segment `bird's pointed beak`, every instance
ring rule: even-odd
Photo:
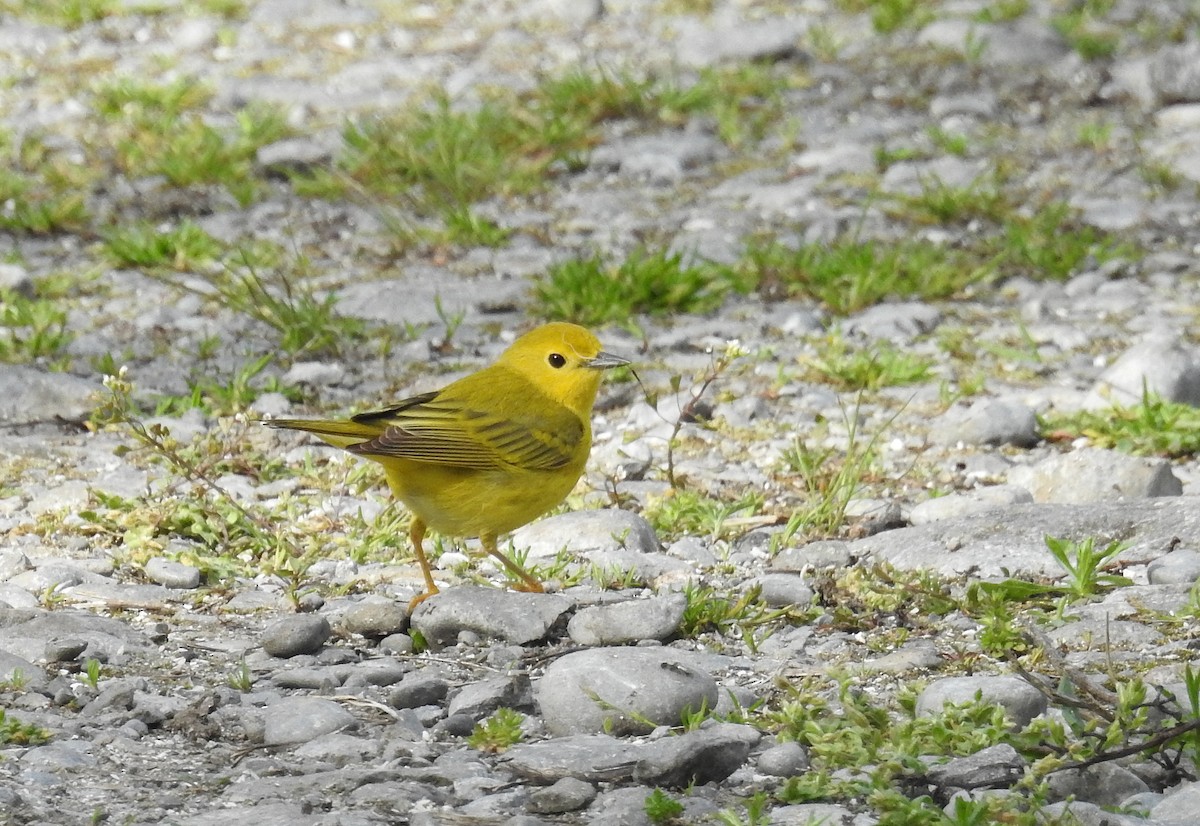
[[[630,364],[630,360],[620,356],[603,351],[600,351],[597,355],[585,361],[584,366],[594,369],[607,369]]]

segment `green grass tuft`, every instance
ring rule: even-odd
[[[111,258],[120,265],[145,268],[168,267],[175,270],[190,270],[216,259],[223,248],[219,242],[194,223],[184,220],[174,227],[160,227],[144,222],[113,228],[104,234],[105,248]]]
[[[552,267],[546,277],[535,288],[535,298],[541,314],[551,319],[570,319],[580,323],[597,325],[617,321],[627,321],[635,314],[660,315],[675,313],[702,313],[716,309],[730,293],[746,292],[746,284],[730,268],[705,262],[685,263],[683,254],[660,250],[637,249],[619,264],[607,263],[598,253],[586,258],[571,259]]]
[[[738,268],[760,291],[818,300],[835,314],[850,314],[888,299],[916,297],[932,299],[949,297],[970,285],[991,277],[994,270],[986,264],[975,261],[963,252],[920,239],[888,242],[843,237],[828,243],[814,243],[793,247],[771,240],[752,243]]]
[[[1069,440],[1083,436],[1099,447],[1120,450],[1131,454],[1177,458],[1193,456],[1200,452],[1200,410],[1189,404],[1166,401],[1151,393],[1146,393],[1139,405],[1119,406],[1097,411],[1083,411],[1045,417],[1042,422],[1043,431],[1055,440]]]

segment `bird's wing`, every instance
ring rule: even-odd
[[[565,407],[546,399],[544,403],[531,403],[540,395],[534,386],[515,387],[516,378],[491,375],[487,393],[471,392],[480,386],[464,379],[440,392],[414,397],[390,408],[354,416],[354,421],[384,428],[377,437],[348,447],[351,452],[372,457],[390,457],[477,470],[516,468],[548,471],[568,465],[573,458],[585,434],[584,423]]]

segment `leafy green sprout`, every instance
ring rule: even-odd
[[[987,799],[972,799],[964,795],[955,798],[947,816],[948,820],[946,826],[988,826],[995,822],[995,813],[991,804]]]
[[[194,408],[200,408],[216,415],[232,415],[243,412],[253,401],[266,393],[277,392],[296,402],[299,398],[298,388],[283,385],[277,376],[260,377],[276,357],[269,353],[251,362],[238,366],[231,375],[222,380],[207,370],[189,381],[189,391],[187,395],[161,397],[156,401],[155,416],[176,416]]]
[[[1096,549],[1095,538],[1090,537],[1080,542],[1046,536],[1045,541],[1050,553],[1068,575],[1068,582],[1071,593],[1078,598],[1090,597],[1108,588],[1131,585],[1132,581],[1124,576],[1105,572],[1103,568],[1128,547],[1125,543],[1118,541],[1109,542],[1103,549]]]
[[[1017,625],[1017,619],[1013,609],[1013,603],[1002,594],[986,592],[980,592],[971,609],[971,613],[977,618],[981,626],[978,636],[980,646],[984,653],[996,658],[1004,658],[1025,653],[1028,649],[1027,644]]]
[[[759,644],[773,632],[775,627],[784,623],[802,621],[808,614],[808,607],[771,608],[761,598],[761,585],[752,586],[739,595],[721,593],[711,586],[689,583],[684,590],[686,604],[679,634],[687,637],[695,637],[704,633],[725,634],[736,629],[743,643],[756,653]]]
[[[855,391],[877,390],[883,387],[907,385],[926,381],[934,364],[931,360],[913,355],[881,340],[868,348],[853,345],[840,335],[831,335],[824,340],[819,353],[804,360],[807,367],[818,376],[834,383],[839,389]]]
[[[847,11],[869,13],[873,27],[879,34],[888,34],[903,28],[913,28],[922,25],[930,19],[932,12],[922,0],[838,0],[838,6]]]
[[[0,362],[27,363],[57,358],[72,340],[74,336],[67,326],[67,315],[60,302],[47,299],[26,297],[18,292],[0,290]]]
[[[480,751],[491,753],[499,753],[520,742],[525,737],[521,727],[525,717],[511,708],[500,708],[485,720],[477,724],[467,740],[468,745]]]
[[[245,659],[242,658],[234,670],[230,672],[227,678],[227,684],[232,688],[243,693],[247,693],[252,690],[254,681],[253,675]]]
[[[645,797],[643,809],[648,819],[654,824],[668,824],[677,823],[679,818],[684,812],[684,806],[675,798],[661,789],[656,787]]]
[[[942,812],[926,795],[912,799],[895,789],[907,777],[924,777],[927,767],[921,756],[962,756],[1008,740],[1011,726],[1001,706],[979,700],[962,704],[948,704],[934,715],[918,716],[915,712],[915,691],[901,697],[899,712],[874,703],[866,692],[857,691],[848,676],[839,677],[836,699],[823,692],[814,690],[815,680],[788,687],[786,699],[763,715],[763,723],[778,730],[780,738],[796,740],[807,747],[813,769],[787,781],[779,795],[784,802],[797,803],[819,800],[866,800],[874,812],[883,815],[882,822],[911,823],[942,823]]]
[[[241,267],[230,267],[226,272],[226,277],[216,282],[216,289],[227,306],[263,323],[278,333],[280,348],[294,357],[303,354],[309,356],[340,353],[346,346],[365,337],[367,327],[361,320],[342,315],[336,311],[337,297],[331,292],[319,298],[314,291],[293,281],[280,271],[272,284],[243,253]]]
[[[243,207],[252,202],[261,194],[263,183],[254,173],[254,157],[259,148],[286,136],[290,132],[286,120],[278,106],[256,105],[239,111],[222,123],[211,123],[198,112],[182,111],[177,117],[165,118],[153,110],[143,111],[137,106],[123,106],[118,110],[124,122],[116,127],[126,130],[125,138],[116,141],[120,170],[128,174],[161,175],[173,186],[183,189],[208,185],[219,185]]]
[[[785,468],[798,474],[801,491],[805,496],[805,502],[792,513],[778,539],[778,543],[785,543],[802,530],[809,536],[834,536],[845,523],[847,509],[869,478],[877,473],[879,440],[904,409],[899,407],[877,430],[867,436],[862,431],[862,416],[863,394],[860,390],[851,408],[843,408],[844,447],[825,446],[815,447],[805,440],[798,437],[782,457]]]
[[[602,590],[624,590],[639,586],[644,583],[644,578],[635,566],[624,567],[616,564],[604,565],[593,561],[587,567],[587,576],[594,584]]]
[[[742,801],[743,812],[738,812],[731,808],[722,809],[715,816],[716,822],[722,826],[768,826],[772,821],[768,808],[769,798],[766,792],[760,791]]]
[[[1017,215],[1004,220],[1002,237],[993,242],[998,263],[1004,272],[1027,273],[1031,270],[1040,277],[1055,280],[1065,280],[1090,258],[1101,264],[1111,260],[1133,258],[1138,254],[1135,246],[1119,238],[1089,226],[1079,224],[1076,212],[1068,203],[1059,201],[1046,204],[1029,215]]]
[[[685,707],[681,713],[681,729],[685,732],[698,730],[706,721],[713,718],[713,710],[709,708],[707,698],[702,698],[700,708],[693,710],[690,705]]]
[[[970,147],[969,138],[966,134],[949,132],[937,126],[931,126],[926,130],[926,134],[934,145],[948,154],[961,157],[966,155]]]
[[[88,658],[85,663],[84,670],[84,674],[87,685],[94,689],[98,687],[101,674],[101,664],[99,660],[95,658]]]
[[[1114,4],[1113,0],[1084,0],[1073,5],[1069,11],[1052,17],[1052,25],[1081,57],[1089,61],[1109,58],[1114,55],[1120,43],[1120,28],[1103,20],[1104,16],[1110,11]]]
[[[749,493],[732,502],[725,502],[686,488],[675,487],[668,495],[653,499],[648,503],[644,513],[645,518],[654,526],[660,537],[671,537],[693,535],[703,535],[715,539],[729,535],[728,522],[741,514],[755,514],[763,507],[763,496],[757,492]]]
[[[936,178],[923,180],[920,194],[898,197],[897,201],[899,206],[892,211],[903,217],[912,217],[922,223],[944,224],[961,223],[977,220],[996,221],[1001,220],[1009,214],[1012,208],[1009,198],[993,181],[984,176],[964,186],[950,185]]]
[[[1094,119],[1081,124],[1076,131],[1076,142],[1082,147],[1098,152],[1103,152],[1111,148],[1113,135],[1113,124],[1107,121]]]
[[[1067,576],[1066,584],[1048,584],[1013,578],[995,582],[977,581],[968,586],[964,605],[967,610],[987,617],[997,635],[992,644],[1003,644],[1005,635],[1001,621],[1008,611],[998,603],[1009,602],[1017,603],[1057,598],[1061,600],[1060,611],[1071,602],[1092,597],[1107,590],[1132,584],[1128,578],[1105,570],[1127,546],[1119,541],[1112,541],[1099,550],[1093,537],[1077,541],[1047,535],[1044,540],[1051,555]]]
[[[1187,719],[1200,721],[1200,672],[1193,669],[1190,663],[1184,666],[1184,684],[1187,706],[1185,710]],[[1192,736],[1191,748],[1193,761],[1200,759],[1200,728],[1198,728]]]
[[[700,413],[702,400],[710,388],[739,360],[749,354],[739,341],[735,339],[726,342],[724,348],[719,355],[713,353],[711,363],[697,379],[696,385],[689,391],[688,398],[680,405],[678,414],[672,423],[672,431],[667,443],[667,480],[671,487],[678,491],[683,487],[683,480],[676,473],[675,455],[680,433],[686,424],[703,423]],[[683,379],[681,375],[675,373],[670,380],[670,386],[673,393],[679,395]],[[657,410],[658,404],[658,394],[646,392],[646,403]]]
[[[184,112],[198,109],[210,101],[214,93],[209,86],[191,77],[181,76],[167,83],[147,82],[129,75],[123,75],[97,83],[93,90],[96,111],[111,118],[124,119],[150,124],[177,119]]]
[[[42,745],[50,740],[51,734],[48,730],[31,723],[25,723],[14,717],[8,716],[4,710],[0,708],[0,745]]]
[[[974,18],[980,22],[989,23],[996,23],[1009,22],[1020,18],[1029,10],[1029,0],[994,0],[991,4],[980,10]]]
[[[18,693],[24,690],[28,685],[30,681],[29,676],[19,667],[11,670],[6,678],[0,681],[0,691],[4,691]]]
[[[1063,439],[1084,436],[1097,447],[1114,449],[1133,454],[1180,458],[1200,453],[1200,410],[1189,404],[1168,401],[1144,388],[1140,404],[1126,406],[1114,406],[1105,410],[1085,411],[1045,417],[1042,422],[1043,430],[1052,438]]]
[[[84,182],[76,179],[81,176],[67,176],[52,168],[33,172],[11,169],[0,170],[0,228],[37,235],[60,231],[79,229],[85,226],[89,219],[82,190]]]

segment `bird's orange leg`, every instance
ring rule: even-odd
[[[521,581],[515,586],[516,590],[540,593],[545,591],[543,584],[503,553],[498,550],[497,539],[494,535],[480,535],[481,545],[487,553],[498,560],[514,575]]]
[[[425,583],[425,591],[411,599],[408,608],[410,614],[422,602],[434,594],[439,593],[439,589],[434,581],[429,563],[423,549],[423,539],[427,529],[425,523],[414,515],[411,522],[410,533],[410,539],[418,562],[421,568]]]

